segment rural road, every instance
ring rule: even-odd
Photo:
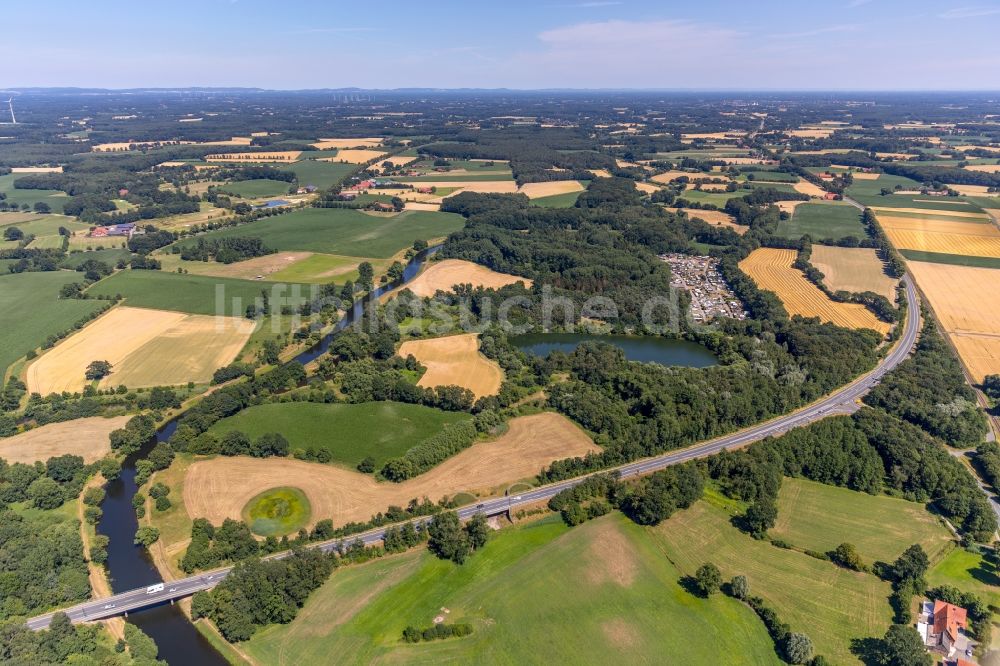
[[[916,290],[910,277],[904,278],[907,302],[907,315],[903,335],[875,369],[816,402],[796,411],[743,430],[679,450],[630,463],[604,472],[616,471],[624,478],[647,474],[677,464],[715,454],[724,449],[738,448],[770,436],[775,436],[834,414],[854,411],[857,407],[857,401],[909,355],[915,344],[919,329],[920,313]],[[73,622],[94,621],[120,615],[180,599],[211,588],[228,575],[233,567],[227,567],[167,583],[162,591],[148,593],[145,587],[80,604],[63,610]],[[519,495],[489,499],[457,510],[459,517],[465,521],[478,513],[493,515],[504,513],[512,509],[548,500],[559,492],[581,482],[584,476],[535,488]],[[312,545],[326,552],[358,539],[368,545],[380,542],[386,528],[378,528],[366,532]],[[34,630],[47,629],[54,613],[49,613],[29,619],[26,626]],[[271,556],[275,559],[286,557],[288,552]],[[427,517],[415,522],[426,522]]]

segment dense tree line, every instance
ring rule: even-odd
[[[215,261],[219,263],[228,264],[247,259],[275,253],[277,251],[267,247],[261,239],[256,237],[223,237],[210,239],[200,238],[193,244],[186,244],[178,248],[182,260],[193,261]]]
[[[865,396],[864,401],[868,404],[882,409],[918,426],[953,446],[964,448],[974,446],[980,442],[988,429],[985,417],[978,408],[973,390],[967,385],[959,363],[938,331],[935,320],[928,312],[924,312],[925,322],[914,354],[902,363]]]
[[[13,665],[28,664],[35,666],[54,666],[68,664],[99,664],[107,666],[153,666],[165,664],[157,659],[158,649],[154,642],[137,627],[130,623],[125,624],[124,639],[115,643],[109,639],[106,628],[100,623],[73,624],[65,613],[55,613],[47,630],[34,631],[18,620],[0,625],[0,663]]]
[[[263,561],[252,559],[239,563],[211,592],[198,593],[191,604],[193,618],[208,617],[213,621],[227,641],[236,642],[248,640],[261,627],[275,623],[286,624],[292,621],[311,593],[325,582],[335,567],[335,559],[315,549],[307,550],[302,549],[283,559]]]

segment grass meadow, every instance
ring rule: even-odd
[[[306,159],[289,166],[281,167],[282,171],[294,172],[300,186],[312,185],[320,189],[326,189],[339,182],[359,169],[360,165],[318,161],[310,159]]]
[[[1000,259],[993,257],[984,257],[950,254],[912,250],[900,250],[900,252],[906,259],[914,261],[984,268],[989,268],[1000,269]]]
[[[951,532],[921,504],[882,495],[876,496],[802,479],[785,478],[778,499],[778,521],[769,533],[790,543],[797,548],[826,552],[845,542],[853,543],[867,565],[877,561],[892,562],[911,544],[919,543],[934,562],[952,543]]]
[[[547,208],[568,208],[574,206],[581,192],[573,192],[569,193],[538,198],[531,201],[531,205]]]
[[[867,235],[861,220],[861,211],[847,203],[803,203],[796,207],[791,219],[779,222],[776,234],[789,238],[799,238],[807,233],[815,240],[830,238],[839,239],[850,235],[863,240]]]
[[[59,290],[63,285],[80,279],[79,273],[61,272],[30,272],[0,276],[0,310],[3,314],[3,324],[0,328],[0,372],[29,351],[38,347],[49,337],[71,328],[75,322],[96,311],[104,304],[98,301],[58,298]]]
[[[251,500],[243,511],[243,519],[254,533],[265,537],[272,536],[279,537],[295,533],[308,524],[311,516],[311,507],[308,499],[302,491],[291,487],[282,487],[265,491]]]
[[[209,431],[219,435],[237,429],[253,439],[270,432],[279,432],[288,439],[293,449],[323,448],[330,452],[333,461],[352,468],[367,456],[373,457],[378,467],[390,458],[398,456],[427,437],[440,431],[444,425],[467,419],[467,414],[440,410],[428,407],[394,402],[377,402],[357,404],[292,402],[267,404],[254,406],[214,424]]]
[[[36,202],[46,202],[54,213],[62,213],[64,204],[68,199],[68,195],[62,191],[56,190],[26,189],[17,189],[14,184],[15,180],[26,174],[9,174],[0,176],[0,192],[6,194],[5,202],[9,204],[13,203],[20,205],[27,204],[32,207]]]
[[[276,180],[266,179],[252,179],[254,180],[237,181],[229,183],[218,188],[220,191],[249,199],[264,197],[271,197],[287,193],[291,183]]]
[[[262,289],[267,289],[273,306],[277,308],[276,296],[286,297],[291,305],[299,305],[309,298],[310,290],[309,285],[298,285],[300,298],[291,298],[295,285],[287,285],[283,294],[273,294],[271,285],[255,281],[141,270],[123,270],[93,285],[87,292],[92,296],[105,295],[109,296],[122,295],[130,306],[183,312],[191,314],[243,316],[247,306],[260,297]],[[216,299],[220,292],[225,298]]]
[[[404,554],[337,570],[323,587],[312,595],[293,623],[266,628],[239,647],[259,663],[321,663],[331,655],[351,655],[351,662],[367,663],[657,663],[683,646],[683,663],[696,666],[726,663],[780,664],[762,623],[749,608],[720,594],[707,599],[695,597],[678,584],[680,573],[662,553],[653,534],[615,513],[570,530],[555,516],[505,529],[461,566],[435,558],[422,548]],[[475,630],[469,637],[416,644],[402,643],[401,632],[408,625],[428,627],[439,614],[449,622],[470,622]]]
[[[259,237],[268,247],[281,251],[310,251],[320,253],[361,257],[387,258],[408,247],[417,239],[426,240],[444,236],[463,227],[465,219],[456,214],[427,211],[409,211],[390,216],[377,216],[350,209],[306,208],[282,215],[267,218],[248,224],[208,233],[202,236],[206,239],[228,237]]]
[[[956,548],[930,569],[926,577],[929,587],[941,585],[951,585],[975,594],[991,605],[1000,607],[1000,575],[996,563],[990,561],[980,554],[960,548]]]

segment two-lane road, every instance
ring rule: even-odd
[[[834,414],[852,411],[857,408],[857,401],[909,355],[915,345],[920,323],[919,302],[911,279],[904,277],[907,302],[907,314],[903,332],[900,338],[875,369],[822,399],[796,411],[740,431],[686,448],[630,463],[608,471],[617,471],[623,477],[643,475],[680,463],[715,454],[725,449],[737,448],[770,436],[775,436]],[[233,569],[229,567],[166,583],[163,590],[148,593],[145,587],[101,599],[92,600],[64,610],[73,623],[100,620],[183,598],[213,587]],[[547,500],[559,492],[580,483],[586,475],[536,488],[518,495],[490,499],[458,509],[459,517],[465,520],[479,513],[494,515]],[[312,545],[328,552],[343,544],[359,539],[369,545],[381,542],[386,528],[378,528],[363,533]],[[35,630],[47,628],[53,615],[49,613],[29,619],[26,625]],[[286,552],[271,557],[277,558],[286,557]],[[414,522],[426,522],[426,518]]]

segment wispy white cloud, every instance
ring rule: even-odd
[[[973,6],[969,6],[950,9],[938,15],[944,19],[961,19],[982,17],[1000,14],[1000,8],[993,7]]]

